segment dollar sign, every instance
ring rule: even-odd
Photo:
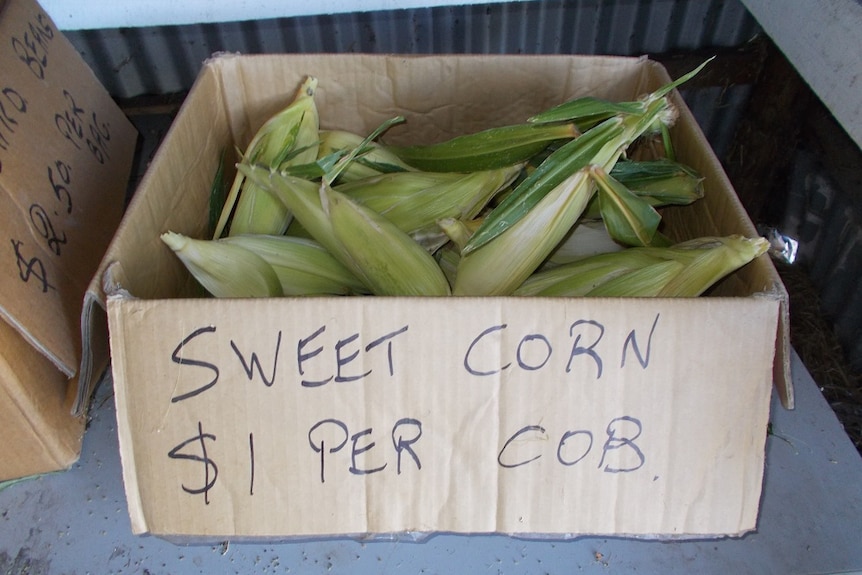
[[[11,241],[16,256],[20,279],[25,282],[29,282],[30,278],[34,277],[40,281],[43,293],[56,288],[48,283],[45,267],[41,260],[37,257],[33,257],[28,260],[20,251],[20,247],[24,242],[12,239]]]
[[[212,434],[205,434],[202,429],[202,424],[199,420],[198,425],[198,434],[186,440],[175,447],[168,453],[169,458],[173,459],[188,460],[204,464],[204,483],[203,487],[197,488],[190,488],[182,484],[181,487],[186,492],[195,495],[203,493],[205,505],[209,504],[208,492],[214,485],[218,475],[218,468],[214,461],[207,456],[206,440],[216,441],[216,436]],[[196,442],[200,444],[200,455],[196,453],[187,453],[181,452],[185,447]]]

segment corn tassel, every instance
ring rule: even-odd
[[[238,298],[257,297],[274,297],[283,295],[281,285],[273,268],[261,257],[241,247],[216,240],[198,240],[173,232],[167,232],[161,235],[161,239],[177,256],[197,281],[213,296]]]

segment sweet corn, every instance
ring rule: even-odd
[[[661,297],[695,297],[701,295],[718,280],[735,271],[766,252],[769,247],[769,241],[763,237],[749,238],[737,235],[722,237],[712,237],[700,238],[676,245],[676,249],[683,254],[687,251],[693,251],[696,255],[674,278],[663,287],[657,295]]]
[[[665,297],[695,297],[701,295],[718,281],[767,251],[769,243],[765,238],[747,238],[737,234],[724,237],[703,237],[676,244],[670,247],[636,247],[586,258],[533,274],[514,293],[518,295],[570,296]]]
[[[263,258],[239,246],[230,244],[217,240],[201,240],[190,238],[182,234],[168,231],[160,236],[162,240],[177,256],[197,281],[213,296],[238,298],[257,297],[276,297],[282,295],[282,288],[275,271]]]
[[[291,103],[283,110],[269,119],[258,131],[250,143],[242,159],[244,163],[262,164],[276,170],[291,165],[299,165],[314,161],[317,157],[319,117],[314,97],[318,81],[313,77],[307,77]],[[214,233],[215,238],[220,238],[232,216],[229,235],[252,233],[281,235],[290,223],[291,214],[279,200],[252,183],[246,183],[244,174],[237,172]]]
[[[633,193],[655,207],[674,205],[687,205],[702,198],[704,193],[702,182],[703,178],[693,169],[683,164],[660,158],[659,159],[642,161],[622,160],[616,163],[609,175]],[[594,198],[582,217],[586,219],[601,219],[598,198]]]
[[[425,172],[398,172],[341,185],[333,188],[384,216],[410,235],[436,226],[437,221],[444,218],[470,219],[476,216],[496,194],[507,187],[521,173],[521,164],[503,168],[469,173]]]
[[[351,261],[349,266],[375,295],[406,296],[441,296],[450,294],[450,286],[445,276],[435,260],[422,246],[384,217],[324,185],[321,189],[321,195],[324,200],[324,208],[328,213],[334,234]]]
[[[584,296],[597,287],[609,280],[645,266],[663,261],[660,257],[634,248],[599,254],[536,272],[514,291],[512,295],[527,296],[566,296],[573,297]]]
[[[365,294],[369,291],[352,273],[332,256],[330,252],[318,243],[306,238],[252,234],[226,237],[220,241],[241,247],[259,256],[273,268],[280,282],[283,295],[288,296]]]
[[[595,190],[595,184],[589,176],[590,166],[597,166],[606,172],[611,171],[623,152],[638,138],[648,132],[658,130],[660,125],[673,122],[676,114],[665,95],[698,72],[703,65],[678,80],[662,87],[633,105],[631,111],[610,117],[555,151],[498,206],[489,214],[463,250],[453,291],[459,295],[508,295],[538,268],[582,215]],[[552,120],[541,114],[534,118],[537,123],[564,120],[562,116],[556,114]]]
[[[239,169],[254,182],[281,198],[309,234],[349,270],[375,295],[449,295],[449,284],[433,257],[408,235],[384,217],[332,189],[324,182],[318,184],[255,166],[240,165]]]

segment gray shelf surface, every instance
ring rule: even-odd
[[[153,536],[137,536],[131,533],[122,480],[111,379],[108,375],[97,389],[80,461],[68,470],[19,482],[0,492],[0,574],[79,574],[132,573],[152,575],[259,573],[516,573],[533,574],[608,573],[620,572],[653,573],[789,574],[862,573],[862,460],[799,358],[794,353],[792,367],[798,407],[792,411],[784,410],[773,396],[772,433],[766,441],[766,468],[758,529],[742,537],[712,540],[652,541],[623,538],[587,537],[568,540],[529,540],[497,535],[435,535],[420,541],[362,541],[334,538],[315,541],[178,545]]]

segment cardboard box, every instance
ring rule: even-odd
[[[560,537],[588,534],[681,537],[735,536],[756,528],[772,380],[788,407],[793,403],[787,362],[786,293],[766,256],[723,282],[710,297],[670,300],[554,298],[290,298],[251,300],[194,299],[194,282],[158,237],[167,229],[204,238],[209,189],[223,150],[244,147],[265,119],[287,103],[306,74],[319,77],[318,104],[322,126],[366,133],[394,115],[405,114],[407,124],[386,134],[389,142],[433,141],[484,128],[519,122],[539,111],[582,94],[626,101],[670,81],[663,67],[646,59],[568,56],[224,55],[207,62],[148,171],[103,263],[123,473],[133,531],[173,538],[210,539],[485,532]],[[669,233],[676,237],[755,232],[695,121],[676,95],[681,114],[673,133],[679,157],[705,175],[706,199],[689,208],[666,210]]]
[[[77,53],[37,3],[24,0],[0,1],[0,39],[7,48],[0,52],[0,224],[3,235],[3,272],[0,276],[0,433],[4,438],[0,461],[0,481],[65,468],[78,459],[84,429],[86,404],[95,380],[107,366],[107,316],[85,312],[84,300],[90,284],[121,217],[136,139],[134,129]]]

